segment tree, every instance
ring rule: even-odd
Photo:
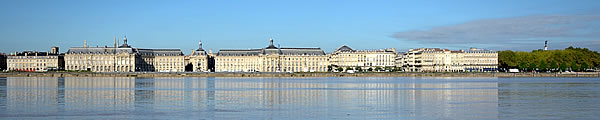
[[[349,70],[354,70],[354,69],[350,67],[346,67],[346,71]]]
[[[498,60],[499,68],[503,68],[507,69],[514,68],[518,67],[517,54],[516,56],[515,52],[508,50],[504,51],[499,51],[498,54]]]
[[[374,70],[371,68],[366,69],[370,72]]]
[[[376,67],[375,70],[377,72],[378,72],[382,69],[380,67]]]
[[[527,66],[528,67],[526,63],[522,61],[521,61],[519,65],[519,69],[522,71],[523,71],[527,70]]]
[[[547,71],[547,65],[545,61],[543,60],[541,61],[540,62],[540,63],[538,67],[540,71],[545,72]]]
[[[586,72],[584,71],[589,68],[589,64],[588,66],[587,62],[583,62],[581,66],[581,71],[582,71]]]
[[[579,67],[577,63],[574,61],[572,61],[570,65],[571,71],[579,71]]]
[[[558,65],[556,61],[552,61],[550,64],[550,67],[549,67],[551,71],[556,72],[558,68]]]
[[[342,67],[338,67],[336,70],[340,72],[344,71],[343,70],[343,68]]]
[[[543,70],[542,60],[545,61],[546,68],[555,71],[559,70],[564,71],[572,69],[570,64],[575,62],[574,68],[577,67],[577,69],[573,69],[573,71],[580,71],[584,69],[582,65],[586,63],[588,67],[587,69],[595,67],[600,69],[600,54],[596,51],[592,51],[586,48],[580,48],[570,47],[563,50],[533,50],[529,52],[519,51],[498,51],[498,68],[503,69],[518,68],[524,71],[536,70],[534,69],[530,69],[530,63],[535,63],[540,70]],[[556,64],[552,63],[554,61],[561,64]],[[566,64],[562,64],[563,62]]]
[[[563,61],[560,65],[559,70],[562,72],[566,71],[567,67],[567,63]]]
[[[333,69],[331,65],[328,65],[327,67],[327,71],[331,72]]]
[[[530,63],[528,68],[529,68],[530,71],[535,71],[537,67],[536,63],[532,62],[533,63]]]
[[[357,72],[362,72],[362,68],[360,67],[355,67],[355,70],[359,71]]]

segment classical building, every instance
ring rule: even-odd
[[[463,55],[462,64],[465,71],[474,71],[483,72],[498,71],[498,55],[497,51],[488,50],[482,49],[472,48],[470,49],[462,52]]]
[[[319,48],[287,48],[275,47],[273,44],[273,39],[270,39],[270,45],[264,48],[258,49],[232,49],[220,50],[215,56],[215,71],[218,72],[327,72],[328,58],[324,51]]]
[[[184,55],[180,49],[146,49],[137,48],[133,49],[139,54],[140,59],[138,59],[137,64],[141,64],[138,71],[142,71],[165,72],[184,72],[185,66]]]
[[[125,37],[121,46],[117,46],[116,37],[114,47],[89,47],[85,43],[83,47],[71,47],[65,55],[66,70],[73,70],[77,71],[84,70],[95,72],[162,72],[180,72],[184,71],[184,57],[182,51],[178,49],[151,49],[133,48],[127,44],[127,38]]]
[[[433,48],[421,48],[417,49],[411,49],[403,55],[404,62],[402,62],[404,67],[405,71],[416,72],[490,72],[497,71],[497,52],[495,51],[472,48],[466,51],[464,50],[452,51],[447,49]]]
[[[200,40],[198,49],[194,50],[189,57],[189,63],[191,64],[193,73],[194,72],[209,72],[210,70],[208,67],[209,61],[208,59],[209,57],[207,53],[202,47],[202,43]]]
[[[23,52],[19,52],[9,55],[6,59],[7,65],[7,69],[13,71],[42,71],[55,70],[59,70],[63,69],[64,65],[62,61],[63,57],[59,54],[56,52],[43,52],[29,51],[25,51]]]
[[[330,54],[330,60],[329,62],[334,69],[340,67],[344,69],[350,68],[352,69],[359,68],[365,70],[370,69],[382,68],[380,69],[386,68],[395,67],[396,51],[394,48],[374,50],[355,50],[346,45],[342,45],[334,51],[334,52]]]

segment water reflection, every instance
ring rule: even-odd
[[[400,119],[404,118],[419,119],[438,119],[450,117],[460,119],[497,119],[498,97],[497,83],[495,78],[470,78],[458,79],[436,78],[184,78],[180,77],[172,78],[102,78],[96,77],[52,78],[11,77],[9,78],[0,78],[0,117],[15,118],[31,117],[38,118],[75,118],[124,119],[152,118],[161,119],[257,119],[311,119]]]
[[[594,119],[598,119],[598,111],[600,111],[600,82],[598,78],[516,78],[514,79],[507,79],[499,83],[499,104],[499,118],[502,119],[580,119],[585,120]]]

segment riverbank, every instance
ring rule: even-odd
[[[7,73],[0,73],[0,77],[600,77],[600,73],[595,72],[562,73],[407,73],[397,72],[375,73],[301,73],[159,73],[155,72],[149,73],[134,72],[128,73],[104,73],[82,72],[42,72],[38,73],[34,72],[11,72]]]

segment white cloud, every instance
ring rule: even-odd
[[[537,49],[543,46],[543,41],[548,40],[554,43],[560,43],[561,47],[566,45],[568,47],[570,43],[576,46],[575,43],[590,42],[596,44],[600,43],[598,39],[600,31],[600,15],[538,15],[534,16],[526,16],[506,18],[477,20],[459,24],[453,25],[435,27],[428,30],[413,30],[394,33],[393,37],[403,41],[416,41],[423,44],[435,44],[449,46],[478,47],[476,45],[485,45],[484,47],[499,49],[528,50]],[[582,43],[583,47],[588,47],[593,50],[598,50],[600,46],[590,46]]]

